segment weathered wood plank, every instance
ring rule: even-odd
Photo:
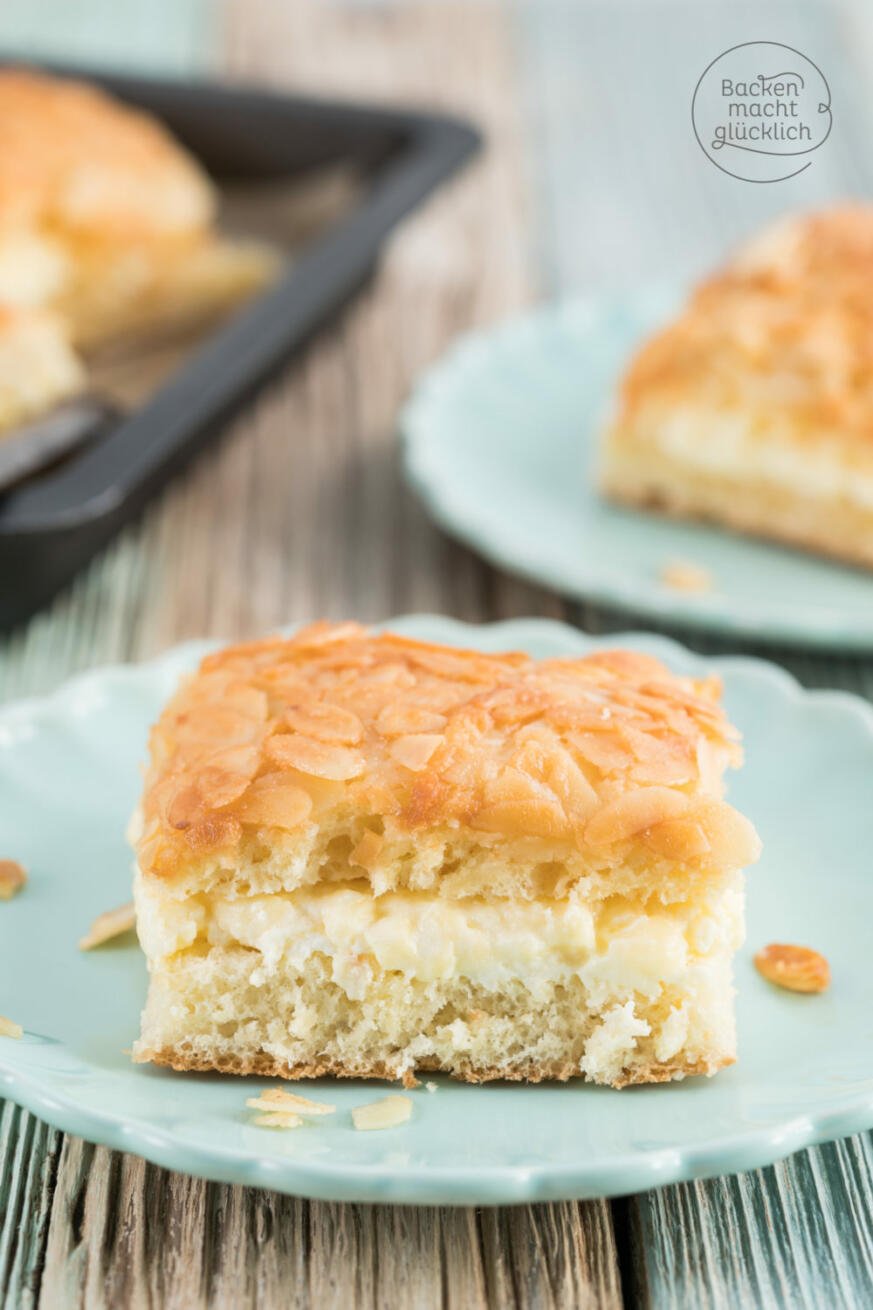
[[[0,1103],[0,1294],[2,1305],[10,1310],[30,1310],[35,1302],[47,1229],[48,1205],[52,1190],[61,1140],[60,1134],[10,1102]]]
[[[630,1200],[629,1207],[636,1240],[635,1290],[644,1306],[702,1310],[731,1310],[740,1305],[780,1306],[816,1310],[825,1305],[850,1310],[873,1301],[873,1138],[867,1134],[799,1153],[768,1169],[704,1183],[684,1184]]]

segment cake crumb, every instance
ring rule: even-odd
[[[88,951],[109,941],[135,928],[135,910],[132,902],[115,909],[104,912],[97,916],[86,934],[79,941],[79,950]]]
[[[438,1090],[438,1086],[434,1081],[429,1081],[425,1083],[425,1088],[428,1093],[434,1093]]]
[[[754,956],[755,967],[764,978],[775,985],[794,992],[811,994],[825,991],[830,984],[830,965],[823,955],[809,947],[786,944],[771,943]]]
[[[20,1039],[23,1035],[23,1030],[22,1026],[5,1017],[0,1014],[0,1037],[7,1037],[15,1039]]]
[[[713,590],[713,579],[711,573],[705,568],[690,561],[677,559],[669,562],[663,567],[660,573],[660,580],[662,584],[674,590],[700,594]]]
[[[377,1101],[352,1109],[353,1126],[358,1130],[365,1131],[392,1128],[408,1121],[412,1112],[412,1101],[408,1097],[400,1095],[392,1095]]]
[[[9,900],[24,888],[27,882],[27,873],[23,865],[12,859],[0,859],[0,899]]]

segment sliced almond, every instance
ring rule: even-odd
[[[678,817],[688,810],[688,799],[684,794],[661,786],[649,786],[625,793],[604,805],[587,824],[585,830],[585,840],[593,847],[604,846],[634,837],[638,833],[666,820]]]
[[[819,993],[825,991],[830,982],[830,968],[827,959],[818,952],[808,947],[776,943],[768,945],[754,956],[754,964],[760,974],[766,979],[777,986],[799,993]]]
[[[254,1116],[252,1122],[255,1126],[282,1129],[291,1129],[300,1127],[303,1123],[303,1119],[298,1114],[275,1112],[269,1112]]]
[[[251,1108],[308,1116],[319,1116],[333,1114],[336,1109],[335,1105],[310,1100],[281,1088],[275,1088],[262,1092],[258,1097],[246,1099],[246,1105]]]
[[[0,1037],[7,1037],[17,1039],[23,1038],[23,1028],[18,1024],[7,1018],[0,1016]]]
[[[355,714],[339,706],[313,701],[309,703],[302,702],[290,705],[285,712],[284,721],[288,729],[325,743],[334,742],[347,745],[354,745],[361,741],[364,726]]]
[[[24,887],[27,881],[27,872],[19,862],[9,859],[0,859],[0,899],[6,900],[10,899]]]
[[[415,733],[396,737],[389,747],[389,753],[399,764],[413,772],[418,772],[425,768],[436,750],[443,744],[444,738],[442,734],[424,733]]]
[[[378,732],[385,737],[401,737],[411,734],[438,733],[447,726],[446,715],[419,706],[390,703],[380,712],[375,725]]]
[[[135,910],[132,902],[117,908],[101,913],[93,922],[86,935],[79,940],[79,949],[84,951],[91,950],[135,928]]]
[[[313,804],[308,793],[280,773],[265,775],[254,782],[234,806],[235,815],[244,823],[268,827],[276,827],[291,831],[297,828],[307,820]]]
[[[392,1095],[378,1101],[354,1108],[352,1112],[354,1127],[362,1131],[388,1129],[406,1122],[410,1119],[412,1111],[412,1102],[410,1098],[400,1095]]]
[[[268,739],[265,747],[268,757],[281,767],[292,768],[305,774],[333,781],[346,781],[359,776],[364,771],[365,763],[363,755],[352,747],[334,743],[327,743],[296,733],[276,734]]]

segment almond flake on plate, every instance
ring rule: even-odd
[[[79,948],[84,951],[88,951],[109,941],[135,928],[135,910],[132,902],[115,909],[104,912],[97,916],[86,934],[79,942]]]
[[[18,1024],[11,1020],[0,1015],[0,1036],[19,1039],[23,1036],[23,1028]]]
[[[0,899],[9,900],[25,886],[27,881],[27,874],[25,868],[17,861],[10,859],[0,859]]]
[[[294,1129],[300,1127],[304,1121],[299,1115],[291,1113],[269,1112],[256,1115],[252,1121],[255,1126],[282,1129]]]
[[[313,1101],[280,1088],[275,1088],[262,1092],[258,1097],[246,1099],[246,1105],[250,1108],[302,1116],[319,1116],[333,1114],[336,1109],[335,1105]]]
[[[400,1095],[394,1095],[353,1109],[352,1116],[355,1128],[362,1131],[388,1129],[409,1121],[412,1110],[412,1101],[407,1097]]]
[[[830,984],[830,969],[827,959],[818,952],[809,947],[774,943],[768,945],[754,956],[755,967],[764,978],[775,985],[791,991],[810,994],[823,992]]]

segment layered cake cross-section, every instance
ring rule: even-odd
[[[600,481],[604,493],[615,501],[676,516],[709,519],[730,528],[873,566],[873,207],[859,204],[782,219],[745,244],[719,272],[698,287],[678,315],[640,347],[625,372],[604,442]]]
[[[483,654],[343,625],[319,624],[294,635],[237,646],[207,657],[167,705],[153,731],[143,801],[134,823],[137,923],[151,978],[135,1058],[186,1070],[218,1070],[293,1078],[330,1075],[414,1080],[416,1072],[443,1071],[469,1081],[583,1077],[615,1086],[713,1073],[736,1058],[732,958],[744,935],[744,867],[756,859],[760,845],[751,824],[722,799],[723,772],[740,761],[738,738],[720,707],[718,680],[677,677],[655,658],[622,650],[538,661],[523,653]]]

